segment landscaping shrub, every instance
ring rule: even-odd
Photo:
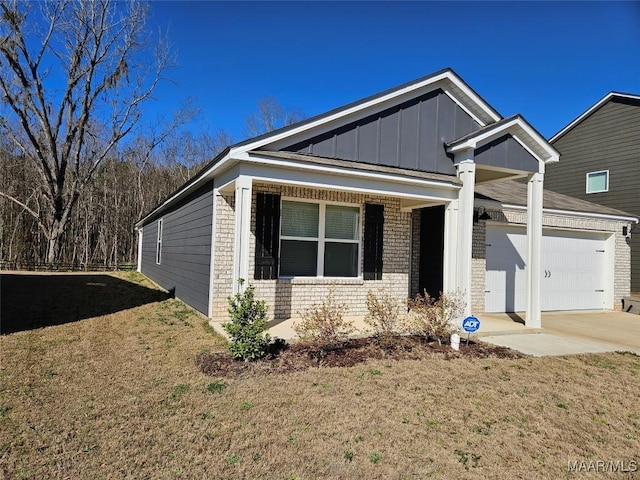
[[[462,316],[466,305],[462,297],[461,293],[457,291],[449,294],[441,293],[439,299],[435,300],[425,291],[424,295],[418,294],[413,298],[408,300],[409,313],[406,318],[406,329],[411,333],[423,336],[431,340],[436,340],[440,344],[445,341],[458,329],[456,321]]]
[[[348,310],[345,304],[337,303],[334,296],[335,288],[331,287],[327,296],[321,303],[312,305],[308,310],[301,314],[302,320],[293,326],[294,330],[302,342],[310,343],[320,348],[333,348],[346,339],[355,329],[352,322],[344,319],[344,314]]]
[[[234,358],[247,361],[260,359],[267,354],[270,338],[266,331],[268,327],[266,319],[266,308],[264,300],[255,300],[254,295],[254,286],[248,286],[244,291],[228,298],[229,304],[228,312],[232,320],[223,324],[223,327],[230,337],[229,350]]]
[[[373,291],[369,290],[367,296],[366,304],[368,312],[364,319],[365,323],[372,329],[374,334],[380,338],[383,342],[389,341],[392,337],[398,333],[400,322],[400,304],[396,298],[380,290],[377,295]]]

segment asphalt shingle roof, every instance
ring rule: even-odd
[[[587,201],[568,196],[545,189],[543,196],[543,208],[610,215],[630,217],[635,217],[634,215],[626,212]],[[505,181],[476,186],[476,198],[496,201],[505,204],[526,206],[527,196],[527,184],[512,180]]]

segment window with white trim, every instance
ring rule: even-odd
[[[609,170],[604,170],[602,171],[591,172],[586,174],[586,193],[592,193],[607,192],[609,189]]]
[[[359,276],[360,258],[360,207],[317,202],[282,200],[281,208],[280,263],[279,271],[281,277],[355,277]]]
[[[158,219],[157,238],[156,260],[156,264],[161,264],[162,248],[163,223],[163,219]]]

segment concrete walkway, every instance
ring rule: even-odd
[[[479,340],[511,348],[533,356],[574,354],[579,353],[594,353],[621,350],[634,352],[640,355],[640,316],[627,313],[603,311],[573,311],[571,312],[545,312],[542,316],[542,330],[530,332],[524,327],[520,330],[512,325],[522,319],[519,314],[495,314],[479,316],[482,324],[477,336]],[[501,320],[504,327],[503,333],[495,329]],[[486,319],[487,326],[491,325],[492,331],[482,328]]]

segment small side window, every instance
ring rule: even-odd
[[[609,189],[609,170],[601,171],[587,173],[586,178],[586,193],[594,193],[607,192]]]
[[[163,219],[158,220],[157,240],[156,261],[157,264],[161,264],[162,250],[162,246],[163,224]]]

